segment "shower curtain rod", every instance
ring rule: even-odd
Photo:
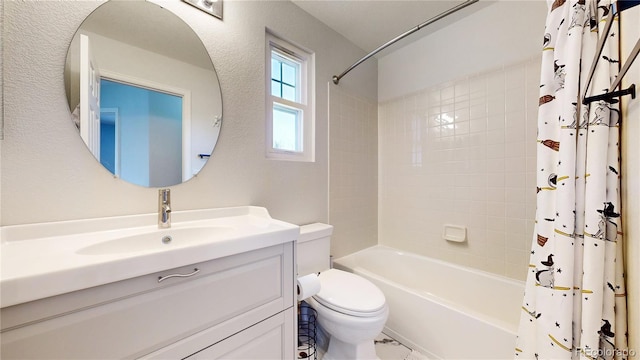
[[[632,64],[640,53],[640,39],[638,39],[628,58],[622,65],[622,67],[608,91],[603,94],[587,97],[588,90],[606,41],[609,37],[609,33],[612,27],[614,18],[621,12],[630,8],[640,5],[640,0],[619,0],[614,2],[610,6],[610,10],[606,18],[602,36],[599,37],[596,47],[596,51],[588,75],[582,103],[586,105],[592,102],[597,101],[604,100],[609,102],[613,101],[618,102],[614,98],[627,95],[631,95],[632,99],[636,99],[636,88],[634,83],[629,88],[618,91],[614,91],[620,84]]]
[[[377,48],[356,62],[343,72],[339,75],[334,75],[332,79],[333,79],[334,84],[338,85],[341,78],[343,77],[353,69],[371,57],[394,43],[419,30],[426,26],[431,24],[468,6],[480,0],[468,0],[422,23],[400,35],[391,40]]]

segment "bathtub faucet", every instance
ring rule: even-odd
[[[170,189],[160,189],[158,199],[158,228],[167,228],[171,227],[171,218],[170,195]]]

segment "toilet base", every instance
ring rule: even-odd
[[[380,360],[375,351],[374,340],[363,341],[356,344],[350,343],[346,343],[334,337],[330,337],[329,346],[327,352],[323,355],[323,360],[342,360],[346,359],[361,360]]]

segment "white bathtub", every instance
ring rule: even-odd
[[[383,291],[391,312],[384,332],[432,359],[510,359],[514,357],[515,340],[524,288],[524,282],[418,255],[378,245],[335,260],[334,267],[358,274],[370,280]]]

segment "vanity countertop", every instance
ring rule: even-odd
[[[0,257],[0,308],[153,273],[297,240],[299,234],[299,226],[273,219],[265,208],[247,206],[229,208],[177,211],[172,214],[172,227],[167,229],[158,229],[157,214],[149,214],[3,227]],[[173,238],[166,245],[162,240],[167,234]]]

